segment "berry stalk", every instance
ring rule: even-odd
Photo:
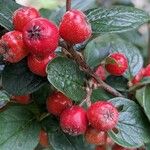
[[[66,11],[69,11],[71,8],[71,0],[66,0]]]

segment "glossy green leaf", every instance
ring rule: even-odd
[[[56,57],[58,58],[53,59],[48,65],[47,69],[48,79],[51,84],[57,89],[62,92],[73,100],[76,101],[80,101],[84,98],[85,94],[85,89],[84,84],[85,78],[85,74],[81,71],[80,70],[77,64],[72,60],[66,58],[60,57]]]
[[[38,135],[40,130],[38,125],[36,121],[35,122],[35,117],[28,111],[22,107],[20,106],[12,106],[6,110],[5,111],[0,113],[0,150],[33,150],[38,143]]]
[[[141,109],[134,101],[123,98],[118,98],[120,97],[109,100],[118,108],[121,108],[121,110],[119,114],[119,121],[116,127],[116,130],[112,131],[114,130],[108,132],[109,136],[117,143],[123,146],[124,147],[139,147],[150,141],[150,124],[147,118],[144,114]]]
[[[16,95],[26,95],[31,93],[37,90],[42,86],[45,84],[45,79],[42,78],[36,75],[35,75],[29,71],[27,64],[25,59],[19,62],[20,63],[6,65],[2,74],[2,83],[3,87],[9,94]]]
[[[10,100],[10,98],[7,92],[3,90],[1,90],[0,93],[0,108],[4,107]]]
[[[115,33],[122,32],[130,30],[137,28],[141,25],[149,21],[150,20],[150,16],[145,12],[142,10],[136,9],[138,8],[123,6],[114,6],[110,8],[108,8],[102,7],[94,9],[89,10],[85,13],[87,13],[87,16],[92,27],[93,33]]]

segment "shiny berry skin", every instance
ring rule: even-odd
[[[89,127],[86,131],[84,137],[85,135],[85,139],[88,143],[98,145],[102,145],[106,143],[107,138],[107,134],[105,132],[101,131],[99,131],[91,127]]]
[[[97,77],[98,75],[101,80],[106,80],[106,74],[105,70],[101,64],[99,67],[98,65],[98,69],[97,67],[95,74],[96,72]]]
[[[37,75],[44,77],[48,74],[46,74],[46,69],[47,65],[52,59],[56,57],[57,56],[53,53],[51,53],[48,57],[43,59],[39,58],[34,55],[29,55],[27,60],[29,69],[30,69],[30,71]]]
[[[111,74],[116,76],[120,76],[124,74],[126,71],[128,67],[128,60],[124,54],[120,53],[114,53],[112,54],[107,58],[105,64],[106,62],[105,66],[106,70]]]
[[[29,48],[30,52],[38,57],[43,57],[41,58],[47,57],[50,53],[54,52],[58,45],[59,35],[58,29],[56,25],[52,22],[44,18],[36,18],[31,21],[24,27],[23,34],[23,38],[26,45]]]
[[[18,103],[21,104],[27,104],[31,103],[31,99],[30,95],[25,95],[21,96],[12,96],[11,99],[12,99]]]
[[[8,32],[1,37],[0,44],[0,54],[2,54],[4,59],[4,61],[6,61],[12,63],[16,63],[18,62],[28,55],[28,51],[23,42],[22,35],[22,33],[18,31],[10,31],[12,32]]]
[[[63,111],[64,110],[67,108],[71,107],[72,105],[72,101],[62,93],[60,92],[55,92],[50,96],[48,97],[47,102],[47,108],[48,112],[56,116],[60,116],[60,115]]]
[[[32,19],[40,17],[40,13],[34,8],[30,7],[22,7],[18,9],[14,12],[12,20],[13,20],[14,29],[19,31],[23,31],[23,29],[27,23],[31,21]]]
[[[112,104],[112,103],[104,101],[99,101],[94,103],[89,107],[89,109],[87,111],[87,117],[88,119],[91,124],[91,126],[98,130],[103,131],[108,131],[114,128],[115,127],[116,127],[118,121],[119,115],[119,114],[117,110]]]
[[[46,131],[43,129],[41,129],[39,135],[39,141],[40,145],[44,147],[48,147],[49,145],[48,139],[48,135]]]
[[[116,144],[115,144],[112,149],[113,150],[136,150],[136,148],[125,148]]]
[[[81,43],[90,38],[92,31],[91,26],[88,21],[86,16],[82,11],[76,10],[69,10],[71,11],[67,11],[64,15],[60,24],[59,31],[60,35],[64,40],[73,44]]]
[[[61,128],[63,131],[64,132],[69,134],[73,136],[80,135],[80,134],[84,134],[86,130],[87,126],[87,119],[86,112],[82,107],[78,106],[73,106],[70,108],[68,108],[64,110],[61,114],[60,119],[60,124]]]
[[[143,68],[136,74],[138,75],[135,75],[131,81],[132,84],[134,85],[140,82],[142,79],[145,73],[145,69]]]
[[[106,150],[105,146],[96,146],[95,150]]]
[[[145,69],[144,77],[150,77],[150,64],[146,66]]]

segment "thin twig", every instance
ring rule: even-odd
[[[71,8],[71,0],[66,0],[66,11],[69,11]]]

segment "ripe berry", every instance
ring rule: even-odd
[[[102,145],[106,143],[107,138],[107,134],[105,132],[101,131],[99,131],[91,127],[90,127],[86,130],[85,135],[85,139],[88,143],[98,145]]]
[[[28,58],[28,66],[31,72],[32,72],[37,75],[44,77],[48,74],[46,74],[46,69],[47,65],[52,59],[56,57],[57,56],[53,53],[51,53],[48,57],[43,59],[39,58],[34,55],[29,55]]]
[[[96,146],[95,150],[105,150],[107,149],[103,146]]]
[[[128,60],[124,54],[120,53],[114,53],[110,55],[106,60],[106,62],[105,67],[107,71],[111,74],[116,76],[120,76],[124,74],[128,67]]]
[[[86,130],[87,126],[87,120],[86,111],[81,107],[77,106],[73,106],[70,108],[68,108],[63,111],[60,117],[60,125],[62,129],[64,132],[74,136],[77,135],[84,134]]]
[[[40,13],[34,8],[28,7],[22,7],[18,9],[14,12],[13,16],[12,20],[13,18],[13,21],[14,29],[19,31],[23,31],[23,29],[27,23],[31,21],[32,19],[40,17]]]
[[[31,103],[31,99],[30,95],[26,95],[22,96],[12,96],[11,99],[12,99],[18,103],[23,104],[27,104]]]
[[[134,148],[125,148],[116,144],[115,144],[112,149],[113,150],[137,150]]]
[[[29,48],[30,52],[38,57],[47,57],[50,53],[54,52],[58,45],[59,35],[57,26],[52,22],[46,19],[42,18],[36,18],[31,21],[24,27],[23,34],[23,38],[26,45]]]
[[[90,38],[92,32],[91,27],[87,19],[87,18],[84,13],[78,10],[69,10],[71,11],[67,11],[64,15],[60,24],[59,31],[60,35],[64,40],[73,44],[81,43],[88,39],[89,38]]]
[[[47,102],[47,108],[48,112],[56,116],[60,116],[60,115],[63,111],[64,110],[67,108],[71,107],[72,105],[72,101],[70,99],[60,92],[55,92],[50,96],[48,97]]]
[[[28,52],[28,51],[23,42],[22,35],[22,33],[18,31],[10,31],[12,32],[7,32],[7,33],[3,35],[0,41],[0,54],[4,54],[3,55],[4,60],[12,63],[16,63],[23,59],[23,58],[27,56]]]
[[[99,67],[98,65],[98,69],[97,67],[95,74],[96,72],[97,77],[98,75],[100,79],[105,80],[106,80],[106,74],[105,70],[101,64]]]
[[[44,147],[48,147],[49,143],[48,145],[48,136],[47,132],[43,129],[42,128],[39,134],[39,141],[40,145]]]
[[[137,73],[139,74],[135,75],[131,81],[131,84],[134,85],[140,82],[142,79],[145,73],[145,69],[143,68]]]
[[[144,77],[150,77],[150,64],[146,66],[145,69]]]
[[[107,131],[113,129],[116,125],[118,121],[119,115],[118,111],[117,110],[112,104],[112,103],[104,101],[100,101],[96,102],[90,106],[87,112],[87,116],[89,121],[91,124],[91,126],[98,130],[105,131]]]

